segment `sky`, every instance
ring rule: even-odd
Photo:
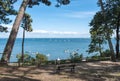
[[[89,31],[90,27],[89,24],[96,12],[100,10],[100,9],[97,4],[97,1],[99,0],[71,0],[70,4],[68,5],[62,5],[61,7],[57,8],[55,6],[57,2],[55,1],[57,0],[49,0],[52,2],[51,6],[47,6],[41,3],[40,4],[39,6],[35,6],[32,8],[28,8],[27,7],[26,12],[30,14],[33,20],[32,24],[33,32],[26,32],[26,38],[86,38],[90,37]],[[0,33],[0,38],[8,38],[13,24],[15,19],[15,16],[10,16],[10,18],[14,21],[11,23],[6,25],[2,24],[3,25],[8,27],[9,32],[7,33]],[[16,10],[19,10],[20,5],[22,2],[22,0],[19,0],[14,6]],[[23,30],[20,26],[19,31],[17,37],[18,38],[22,38],[22,32]]]

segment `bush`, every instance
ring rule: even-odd
[[[80,55],[77,53],[73,53],[75,54],[70,54],[70,58],[72,63],[74,62],[78,62],[82,61],[83,55],[81,53]]]
[[[36,56],[36,62],[38,66],[38,68],[41,64],[45,64],[48,60],[47,56],[43,54],[37,53]]]
[[[55,64],[56,62],[56,60],[49,60],[51,61],[46,61],[45,64]]]
[[[38,67],[39,66],[42,64],[48,63],[47,62],[48,60],[47,56],[46,56],[43,54],[37,53],[36,56],[36,58],[32,57],[28,54],[24,54],[24,58],[22,66],[23,65],[35,65],[37,62]],[[19,64],[22,63],[22,54],[17,54],[16,59],[17,57],[18,61]]]
[[[102,54],[103,57],[110,57],[111,55],[109,54],[111,54],[110,50],[106,49],[108,50],[103,51]]]
[[[95,55],[91,57],[86,57],[86,61],[102,61],[111,60],[111,58],[109,57],[102,57],[98,55]]]
[[[28,54],[24,54],[23,66],[24,65],[30,65],[35,63],[35,59]],[[22,54],[17,54],[16,58],[18,59],[18,63],[21,63],[22,61]]]

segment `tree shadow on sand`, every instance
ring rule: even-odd
[[[86,63],[81,63],[77,64],[76,69],[76,71],[74,73],[69,71],[64,71],[66,70],[60,71],[62,72],[58,74],[61,75],[66,75],[69,77],[63,77],[65,78],[78,79],[88,81],[120,81],[120,65],[112,65],[108,64],[110,65],[103,64],[99,65],[98,62],[93,62],[90,64],[89,62],[89,65],[86,61]]]
[[[31,75],[33,74],[33,75],[37,76],[39,74],[46,73],[50,75],[58,75],[58,77],[62,79],[62,78],[65,79],[71,79],[71,81],[75,79],[87,81],[120,81],[120,63],[118,64],[113,64],[115,65],[109,64],[104,64],[97,62],[80,62],[82,63],[77,63],[76,65],[75,72],[71,72],[70,69],[65,69],[60,71],[60,73],[56,73],[56,65],[48,65],[37,67],[33,66],[33,67],[26,66],[28,67],[8,67],[6,71],[6,75],[5,73],[0,73],[0,76],[5,76],[6,77],[1,77],[0,80],[1,81],[40,81],[42,80],[34,79],[33,79]],[[23,74],[20,74],[21,73]]]
[[[0,80],[1,81],[42,81],[40,80],[34,79],[33,80],[31,76],[27,77],[25,76],[30,73],[31,70],[35,70],[37,68],[33,67],[29,67],[31,68],[25,67],[20,68],[22,67],[17,67],[11,66],[13,67],[9,66],[7,67],[2,67],[6,70],[2,72],[0,72],[0,77],[1,75]],[[40,74],[38,71],[37,74]],[[34,72],[33,74],[35,74]]]
[[[0,78],[0,81],[40,81],[42,80],[38,80],[29,78],[24,77],[14,78],[6,77],[2,77],[4,78]]]

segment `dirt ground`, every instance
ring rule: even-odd
[[[60,73],[56,73],[56,65],[50,65],[42,66],[38,68],[34,66],[20,67],[11,66],[5,67],[0,67],[0,81],[120,81],[120,62],[103,61],[98,61],[100,62],[87,62],[77,63],[75,68],[75,72],[71,72],[70,69],[65,69],[60,71]]]

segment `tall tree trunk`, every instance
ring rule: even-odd
[[[116,61],[115,56],[113,45],[110,37],[108,33],[107,32],[108,36],[107,34],[107,39],[109,47],[111,54],[111,59],[112,61]]]
[[[104,11],[105,11],[104,8],[102,0],[99,0],[99,1],[101,8],[102,11],[105,16]]]
[[[103,4],[102,0],[99,0],[99,1],[101,8],[102,11],[104,16],[105,25],[106,29],[106,33],[107,39],[111,53],[111,60],[114,61],[115,61],[115,55],[114,50],[111,39],[109,34],[109,30],[107,33],[108,26],[106,22],[106,16]]]
[[[25,29],[23,27],[23,33],[22,46],[22,55],[21,60],[22,58],[22,65],[24,62],[24,45],[25,33]]]
[[[30,0],[23,0],[23,1],[20,8],[17,16],[13,25],[10,35],[5,48],[4,50],[4,54],[2,55],[1,62],[7,65],[8,61],[9,62],[11,54],[15,41],[19,28],[20,24],[26,9],[27,5],[29,1]]]
[[[117,18],[117,22],[116,33],[116,59],[120,58],[119,57],[119,39],[120,41],[119,34],[119,28],[120,24],[119,26],[120,22],[120,13],[119,13]]]
[[[101,44],[99,44],[99,49],[100,57],[104,56],[102,55],[102,51],[101,47],[102,49]]]

